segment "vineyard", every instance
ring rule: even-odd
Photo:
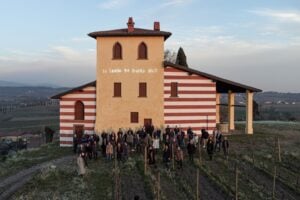
[[[212,161],[209,160],[205,150],[198,147],[194,162],[190,162],[186,153],[183,165],[183,170],[177,169],[176,162],[170,162],[170,171],[163,165],[161,151],[156,156],[156,166],[149,166],[144,162],[145,158],[144,154],[131,153],[127,162],[108,161],[104,158],[88,161],[88,174],[82,178],[77,176],[77,165],[74,159],[61,165],[52,166],[36,174],[23,188],[14,195],[13,199],[72,199],[76,198],[97,199],[132,199],[137,195],[142,199],[268,199],[300,199],[300,193],[300,153],[299,144],[300,125],[296,123],[286,123],[264,124],[255,124],[255,134],[251,136],[242,134],[229,135],[230,149],[228,160],[224,157],[222,152],[216,152]],[[52,145],[52,152],[55,152],[56,145]],[[244,125],[237,125],[241,131]],[[9,157],[6,162],[10,161]]]

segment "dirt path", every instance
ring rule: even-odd
[[[21,171],[14,175],[8,177],[4,179],[0,179],[0,199],[8,199],[18,190],[23,186],[39,171],[51,165],[60,165],[65,163],[73,159],[75,157],[73,156],[67,156],[57,159],[56,159],[42,163]]]

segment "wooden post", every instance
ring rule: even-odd
[[[157,200],[160,200],[160,172],[158,172],[157,183]]]
[[[199,157],[199,161],[200,163],[198,164],[202,165],[202,160],[201,149],[201,145],[200,140],[201,142],[200,136],[198,140],[198,145]]]
[[[277,136],[277,141],[278,155],[278,162],[281,162],[281,152],[280,141],[278,137]]]
[[[174,151],[175,151],[174,148],[174,146],[176,145],[172,144],[172,167],[174,171],[175,169],[175,161],[174,163],[175,159],[175,155],[173,154],[175,154]]]
[[[238,200],[238,169],[236,164],[235,167],[235,200]]]
[[[147,169],[147,145],[145,145],[144,156],[144,172],[146,175]]]
[[[272,195],[272,199],[275,199],[275,195],[276,183],[276,165],[274,165],[273,181],[273,186]]]
[[[197,180],[196,189],[196,200],[199,200],[200,199],[199,192],[199,185],[200,187],[199,182],[199,168],[197,168],[197,175],[196,179],[197,177],[196,182]]]
[[[246,92],[246,125],[245,130],[246,134],[253,134],[253,92],[252,92],[248,90]]]
[[[235,121],[234,110],[235,94],[231,91],[229,91],[228,94],[228,117],[229,131],[231,131],[235,130]]]

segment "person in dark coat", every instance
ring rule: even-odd
[[[148,150],[148,161],[149,165],[154,165],[155,163],[155,152],[153,148],[154,147],[150,145],[149,149]]]
[[[169,164],[171,157],[171,152],[168,145],[166,143],[163,150],[163,162],[164,162],[167,169],[169,169]]]
[[[117,152],[117,159],[118,161],[122,161],[122,155],[123,151],[121,143],[119,143],[121,142],[117,143],[116,154]]]
[[[224,155],[227,159],[228,156],[229,144],[227,137],[224,137],[223,141],[222,142],[222,150],[223,148]]]
[[[211,161],[213,156],[214,150],[214,145],[213,141],[211,137],[210,136],[207,143],[207,147],[205,148],[207,148],[207,152],[209,156],[209,157]]]
[[[73,152],[76,153],[77,153],[78,143],[79,143],[79,139],[78,139],[76,134],[74,134],[73,139]]]
[[[187,149],[189,156],[189,160],[193,162],[193,158],[196,148],[191,139],[188,143],[187,148]]]
[[[190,126],[187,130],[188,139],[189,141],[193,139],[193,136],[194,134],[191,127]]]
[[[202,129],[201,131],[202,135],[201,133],[201,139],[204,150],[206,147],[207,142],[209,137],[209,133],[204,129]]]

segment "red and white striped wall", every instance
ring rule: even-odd
[[[194,74],[190,75],[186,72],[172,67],[165,67],[164,72],[164,116],[165,126],[169,125],[171,128],[177,126],[182,128],[186,131],[190,126],[195,133],[200,134],[203,127],[211,133],[216,126],[216,84],[211,80],[201,76]],[[170,97],[171,91],[171,82],[178,82],[178,97]]]
[[[92,86],[88,86],[78,91],[74,91],[65,95],[61,97],[60,102],[60,146],[72,146],[73,142],[74,126],[77,125],[84,125],[84,133],[89,134],[93,133],[96,117],[96,87]],[[84,105],[84,120],[75,120],[75,104],[78,100],[82,101]]]

